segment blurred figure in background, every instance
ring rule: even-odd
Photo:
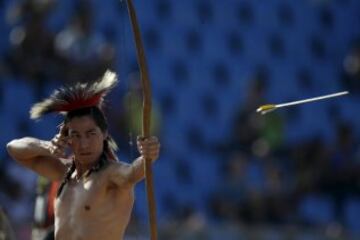
[[[343,122],[336,125],[336,137],[335,141],[329,149],[330,155],[328,159],[327,165],[324,169],[323,177],[321,183],[321,190],[331,195],[335,201],[335,209],[337,218],[344,223],[344,216],[343,216],[345,200],[350,197],[356,196],[360,197],[360,163],[357,155],[359,150],[357,144],[358,140],[355,138],[352,126],[347,123]]]
[[[248,169],[248,165],[249,159],[247,155],[241,152],[234,152],[224,164],[223,171],[223,180],[217,188],[219,190],[213,194],[211,201],[211,213],[215,219],[220,219],[224,220],[228,222],[234,221],[235,222],[241,222],[240,215],[240,211],[244,202],[246,197],[247,191],[245,176]]]
[[[230,139],[230,150],[241,150],[249,153],[251,152],[257,156],[263,157],[269,154],[269,150],[276,151],[282,148],[283,134],[283,121],[280,115],[275,112],[269,115],[261,116],[255,111],[258,107],[266,102],[266,95],[268,87],[267,77],[267,72],[264,68],[256,71],[253,78],[248,82],[250,84],[244,104],[239,109],[234,119]]]
[[[118,141],[120,149],[126,149],[130,147],[134,147],[133,141],[137,140],[133,137],[141,134],[142,128],[142,112],[143,108],[142,89],[141,81],[140,77],[139,72],[135,71],[129,74],[129,78],[125,81],[129,83],[129,88],[127,92],[123,95],[119,94],[112,99],[116,102],[120,102],[121,104],[117,111],[109,111],[109,115],[110,121],[114,131],[114,136]],[[155,135],[161,137],[161,127],[162,123],[161,121],[162,117],[155,98],[152,102],[151,121],[150,131]],[[129,157],[133,157],[131,152]]]
[[[57,192],[59,185],[59,181],[49,181],[46,177],[39,176],[38,178],[36,195],[34,213],[34,222],[32,232],[32,239],[44,239],[49,240],[54,239],[54,204],[56,197]]]
[[[7,61],[9,70],[14,76],[31,80],[35,84],[37,92],[37,96],[41,98],[44,84],[48,78],[53,79],[59,72],[59,60],[56,54],[54,46],[54,35],[46,28],[46,20],[53,8],[56,0],[49,0],[43,1],[29,0],[15,3],[12,7],[8,9],[8,22],[14,26],[10,33],[10,41],[11,47],[8,52]]]
[[[7,218],[1,207],[0,208],[0,239],[3,240],[15,240],[15,236],[13,231]]]
[[[86,81],[92,81],[99,78],[105,70],[112,67],[115,57],[115,51],[113,46],[100,34],[94,30],[92,6],[89,1],[83,0],[77,1],[77,3],[74,15],[72,17],[69,24],[61,32],[56,35],[55,44],[56,53],[63,59],[62,70],[62,78],[69,82]]]
[[[360,43],[359,39],[358,39],[353,42],[353,43],[350,49],[350,50],[344,60],[343,65],[343,71],[341,79],[340,77],[341,83],[345,88],[346,89],[351,89],[351,92],[359,94],[360,92]]]

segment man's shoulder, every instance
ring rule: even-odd
[[[121,161],[117,160],[119,161],[110,161],[108,165],[109,168],[113,168],[124,167],[128,167],[132,164],[130,164],[126,162]]]
[[[132,165],[128,163],[119,161],[115,162],[110,162],[104,170],[104,173],[110,181],[114,182],[120,185],[122,185],[126,183],[129,183],[128,179],[132,174]]]
[[[131,165],[131,164],[121,161],[113,161],[109,162],[109,163],[105,169],[105,171],[110,172],[128,171],[130,169]]]

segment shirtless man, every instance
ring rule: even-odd
[[[8,143],[7,148],[10,155],[21,164],[54,181],[63,181],[59,188],[58,195],[55,201],[55,240],[74,240],[123,239],[124,233],[129,221],[134,201],[134,187],[137,182],[144,178],[144,157],[153,160],[158,158],[160,145],[156,137],[145,139],[138,138],[137,146],[141,156],[131,164],[117,161],[112,146],[112,142],[107,130],[107,123],[100,106],[103,97],[111,87],[107,86],[104,91],[95,91],[98,95],[94,94],[73,94],[89,90],[83,85],[78,85],[77,87],[62,89],[50,97],[56,97],[64,100],[59,92],[65,92],[69,96],[86,96],[86,100],[72,99],[66,98],[67,103],[60,101],[61,106],[55,106],[52,101],[48,101],[45,111],[42,105],[35,105],[32,110],[32,117],[34,118],[48,112],[65,112],[65,118],[58,134],[50,141],[46,141],[28,137],[14,140]],[[72,159],[64,158],[68,147],[72,152]],[[94,99],[100,95],[102,96],[95,101]]]

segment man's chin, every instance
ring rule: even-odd
[[[82,164],[86,164],[93,163],[97,161],[97,159],[94,155],[90,154],[88,155],[80,155],[76,156],[76,158],[75,159]]]

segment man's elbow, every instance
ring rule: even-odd
[[[9,155],[15,160],[19,160],[19,155],[18,157],[19,153],[18,154],[19,150],[19,149],[21,145],[21,139],[15,139],[7,143],[6,148]]]
[[[7,152],[10,153],[8,154],[12,156],[13,155],[16,143],[17,140],[13,140],[9,142],[8,142],[6,146]]]

